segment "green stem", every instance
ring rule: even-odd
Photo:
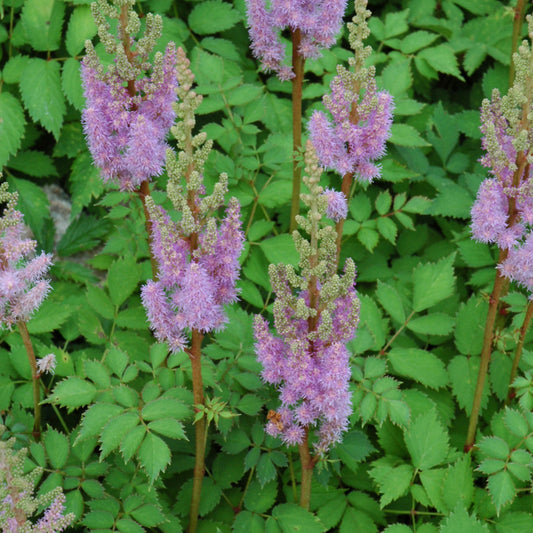
[[[190,512],[190,520],[188,530],[189,533],[195,533],[198,525],[198,514],[201,495],[202,483],[205,471],[206,427],[205,415],[195,423],[195,463],[193,477],[193,485]],[[200,331],[193,329],[191,347],[188,352],[191,361],[193,386],[193,395],[195,408],[195,412],[199,412],[198,406],[205,406],[203,387],[203,382],[201,368],[201,346],[203,335]]]
[[[304,69],[304,58],[300,55],[299,50],[301,39],[301,31],[298,29],[292,32],[292,64],[294,75],[292,82],[292,114],[293,136],[293,178],[292,197],[290,221],[290,231],[291,233],[297,228],[296,217],[299,213],[301,180],[301,168],[297,160],[297,154],[301,147],[302,123],[302,93]]]
[[[26,324],[24,321],[18,321],[17,325],[25,347],[31,369],[33,390],[34,416],[33,436],[37,442],[40,440],[41,430],[41,417],[40,394],[40,378],[38,373],[36,360],[34,351]]]
[[[514,9],[514,16],[513,29],[512,40],[511,59],[509,71],[509,86],[511,87],[514,81],[515,69],[513,58],[514,53],[517,51],[520,38],[522,25],[524,18],[526,6],[525,0],[518,0],[515,8]]]
[[[509,405],[516,394],[512,386],[514,379],[515,379],[525,340],[525,338],[531,319],[533,316],[533,301],[530,301],[527,308],[523,323],[520,329],[519,340],[515,352],[510,376],[508,394],[504,405]]]
[[[494,336],[494,327],[502,289],[505,279],[497,270],[493,290],[490,299],[483,340],[483,344],[480,364],[474,398],[464,450],[466,452],[470,451],[474,444],[482,397],[482,395],[491,355]],[[506,257],[507,253],[501,250],[498,264],[501,264]]]

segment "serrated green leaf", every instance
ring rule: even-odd
[[[82,420],[81,429],[76,442],[81,440],[98,436],[106,423],[112,418],[116,416],[123,411],[122,407],[118,405],[109,403],[97,403],[90,406],[84,414]]]
[[[418,147],[431,146],[428,142],[422,138],[420,134],[413,126],[406,124],[392,124],[391,129],[391,137],[388,141],[399,146],[412,147]]]
[[[61,89],[60,66],[58,62],[35,58],[29,58],[20,82],[20,88],[23,102],[33,120],[41,123],[46,130],[52,133],[57,141],[62,126],[66,108],[64,97]]]
[[[58,176],[57,171],[50,156],[42,152],[35,150],[27,150],[17,153],[16,156],[10,158],[6,166],[10,168],[18,171],[33,177],[47,177]]]
[[[101,445],[100,448],[101,452],[100,456],[100,460],[102,460],[110,453],[117,448],[126,434],[140,424],[140,419],[138,414],[130,411],[131,412],[125,412],[114,417],[105,425],[101,433],[100,438]]]
[[[113,388],[113,395],[118,403],[119,403],[125,407],[136,407],[139,402],[139,395],[137,391],[124,384],[118,386]]]
[[[474,494],[474,484],[470,456],[465,456],[457,460],[455,464],[449,467],[446,473],[442,489],[442,500],[449,510],[453,510],[458,503],[462,502],[468,509],[473,500]]]
[[[489,533],[487,526],[476,519],[475,516],[470,516],[465,509],[463,503],[458,503],[453,512],[444,520],[439,533]]]
[[[25,55],[18,54],[14,55],[6,62],[2,72],[3,79],[5,83],[12,84],[19,83],[22,76],[23,71],[29,58],[29,57]],[[8,94],[7,92],[2,94]]]
[[[363,227],[358,231],[357,236],[358,240],[362,243],[369,252],[372,252],[377,245],[379,241],[379,233],[373,229]]]
[[[274,464],[269,454],[263,453],[260,457],[256,469],[257,478],[260,484],[263,485],[274,479],[276,476],[276,469]]]
[[[286,503],[276,506],[273,510],[272,515],[277,521],[277,523],[283,533],[293,533],[298,531],[308,533],[320,533],[326,530],[317,517],[295,504],[290,503]]]
[[[154,527],[166,519],[158,506],[151,504],[146,504],[142,505],[131,512],[131,516],[136,520],[142,525],[146,527]]]
[[[200,35],[212,34],[230,29],[240,20],[241,16],[230,4],[216,0],[207,0],[195,5],[189,16],[188,20],[189,26],[192,31]]]
[[[65,303],[58,299],[54,298],[53,295],[43,302],[43,303],[32,317],[27,324],[29,333],[34,334],[48,333],[60,328],[63,323],[75,312],[75,309],[67,305],[61,305]]]
[[[347,499],[343,494],[339,494],[319,507],[317,511],[317,516],[325,527],[327,531],[330,531],[338,525],[342,517],[347,506]]]
[[[235,533],[265,533],[266,529],[265,520],[260,516],[256,514],[246,510],[245,510],[238,513],[232,526],[232,531]]]
[[[377,219],[377,228],[382,236],[394,245],[396,243],[396,239],[398,232],[398,227],[392,219],[388,217],[381,217]]]
[[[68,437],[51,428],[46,431],[44,435],[43,441],[49,461],[53,468],[60,469],[64,467],[68,458],[70,449]]]
[[[432,202],[433,201],[423,196],[415,196],[410,198],[408,202],[403,206],[402,210],[409,213],[413,213],[424,214],[428,209]]]
[[[237,402],[236,408],[242,412],[250,416],[255,416],[264,404],[263,400],[257,396],[252,394],[246,394]]]
[[[405,433],[405,442],[412,459],[413,465],[420,470],[427,470],[443,462],[446,458],[448,451],[448,433],[442,426],[438,419],[435,411],[432,410],[417,417],[408,427]]]
[[[366,435],[366,434],[358,430],[353,430],[344,435],[342,442],[337,445],[335,449],[335,452],[344,464],[354,472],[358,469],[359,463],[368,457],[368,456],[376,450]]]
[[[510,454],[509,445],[502,438],[495,436],[485,437],[478,443],[478,447],[480,451],[490,458],[494,458],[502,460],[506,460]]]
[[[43,52],[56,50],[60,47],[61,41],[61,35],[65,6],[64,2],[60,0],[25,0],[21,16],[21,22],[23,26],[28,40],[34,50]]]
[[[258,481],[254,479],[247,488],[244,499],[244,504],[245,508],[256,513],[265,513],[273,506],[276,501],[278,490],[276,480],[261,485]]]
[[[14,96],[4,90],[0,95],[0,138],[3,140],[0,144],[0,167],[4,166],[11,155],[16,153],[20,147],[22,136],[23,138],[25,122],[23,109],[19,102]]]
[[[166,443],[159,437],[152,433],[148,433],[141,445],[137,454],[141,465],[147,473],[151,483],[156,479],[158,475],[166,469],[171,460],[171,455],[170,450]]]
[[[443,362],[435,355],[427,351],[416,348],[394,348],[388,353],[388,358],[395,372],[401,375],[415,380],[431,388],[440,388],[448,385],[448,376]]]
[[[105,511],[101,511],[90,511],[83,517],[82,523],[87,527],[94,531],[99,530],[108,530],[113,526],[115,519],[114,515],[112,513]]]
[[[77,377],[70,377],[57,384],[49,400],[50,402],[55,403],[68,408],[69,411],[82,406],[87,405],[93,401],[97,391],[93,384],[87,381]]]
[[[407,325],[408,329],[422,335],[448,335],[453,329],[455,322],[454,318],[442,313],[431,313],[426,315],[414,318],[409,321]]]
[[[134,257],[129,256],[115,261],[111,264],[108,272],[107,283],[109,294],[112,301],[116,306],[120,306],[135,290],[140,280],[141,275],[139,266],[136,262]]]
[[[72,166],[70,177],[72,200],[72,209],[71,218],[76,217],[84,207],[88,206],[93,198],[98,198],[104,189],[103,182],[100,177],[100,171],[93,165],[91,157],[88,151],[83,150],[76,158]]]
[[[393,318],[400,323],[403,324],[406,318],[402,300],[397,290],[391,286],[378,280],[376,295],[379,302],[389,314]]]
[[[61,85],[65,95],[70,103],[78,110],[81,111],[85,104],[85,99],[83,93],[82,83],[80,73],[80,61],[75,58],[69,58],[64,62],[61,77]]]
[[[68,25],[65,42],[68,53],[72,56],[75,56],[84,49],[85,40],[90,39],[97,33],[97,28],[95,23],[89,6],[77,6],[72,13]]]
[[[375,205],[377,212],[381,215],[385,215],[389,210],[392,204],[392,197],[389,191],[382,191],[377,197],[375,201]]]
[[[353,197],[349,205],[349,210],[353,218],[357,221],[362,222],[368,219],[372,211],[372,206],[370,200],[367,195],[363,191]]]
[[[99,287],[93,285],[89,285],[86,292],[87,300],[92,309],[105,318],[112,320],[115,315],[115,308],[106,292]]]
[[[485,300],[478,296],[472,295],[467,302],[460,305],[456,320],[455,337],[455,343],[461,354],[468,355],[480,355],[483,343],[483,324],[487,317],[488,304]]]
[[[455,280],[453,265],[455,257],[454,254],[436,263],[431,263],[421,264],[414,270],[412,279],[414,284],[413,297],[413,309],[418,312],[429,308],[452,295],[454,290]]]
[[[504,421],[507,428],[515,435],[521,438],[523,438],[530,433],[529,425],[526,419],[523,414],[516,410],[508,408],[506,408],[504,416]]]
[[[136,454],[147,432],[145,425],[138,425],[126,433],[120,444],[120,451],[126,463]]]
[[[419,50],[428,46],[438,38],[440,38],[438,34],[422,30],[413,32],[406,36],[402,41],[400,50],[404,54],[411,54]]]
[[[401,60],[392,62],[383,69],[382,76],[382,86],[386,89],[395,97],[405,94],[407,90],[411,87],[413,81],[410,66],[410,60]]]
[[[463,81],[465,81],[461,74],[458,67],[457,59],[451,46],[447,44],[442,44],[440,45],[422,50],[418,55],[418,57],[424,59],[434,69],[439,72],[452,75]]]
[[[412,480],[414,470],[412,466],[407,464],[403,464],[395,466],[377,461],[373,465],[369,471],[369,475],[373,478],[379,487],[379,492],[381,493],[380,502],[380,507],[383,508],[389,503],[398,499],[406,493]]]
[[[479,369],[479,357],[473,357],[457,356],[448,364],[448,371],[453,393],[456,397],[459,404],[465,410],[467,415],[470,415],[473,403],[474,395]],[[488,402],[489,390],[488,380],[486,380],[482,394],[481,409],[485,408]]]
[[[292,237],[286,234],[283,234],[275,237],[262,240],[259,244],[260,247],[269,262],[273,264],[280,264],[278,263],[290,264],[296,266],[299,260],[299,255],[296,251]]]
[[[177,439],[187,439],[183,426],[179,421],[172,418],[160,418],[149,423],[148,426],[149,429],[166,437]]]
[[[516,488],[510,473],[506,471],[501,471],[490,476],[487,485],[491,499],[495,506],[498,514],[503,506],[507,504],[513,500],[516,494]]]
[[[173,418],[179,420],[185,419],[189,415],[190,411],[188,406],[177,400],[169,398],[159,398],[146,404],[141,411],[142,419],[151,421],[163,418]]]
[[[85,360],[83,363],[84,372],[87,378],[94,382],[99,388],[105,389],[110,387],[111,383],[109,372],[103,363],[99,361],[93,360]]]

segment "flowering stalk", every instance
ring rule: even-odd
[[[293,137],[293,183],[290,224],[290,232],[297,228],[296,217],[299,211],[301,172],[297,159],[298,152],[301,148],[302,94],[305,59],[319,57],[321,48],[328,48],[334,45],[342,23],[342,19],[346,6],[346,0],[315,0],[311,2],[304,0],[290,2],[282,0],[271,0],[269,11],[266,6],[266,0],[246,0],[252,53],[261,61],[263,70],[276,72],[281,81],[292,79]],[[287,28],[291,31],[292,51],[292,66],[287,65],[285,48],[281,40],[280,33]]]
[[[2,532],[9,533],[57,533],[66,529],[74,520],[74,514],[64,515],[65,497],[60,487],[37,497],[33,496],[35,485],[42,474],[43,468],[37,467],[31,472],[24,475],[24,465],[27,452],[26,447],[14,452],[15,437],[5,441],[0,440],[0,527]],[[45,509],[42,517],[34,524],[28,519],[44,508]],[[6,428],[0,425],[0,438]]]
[[[28,258],[35,253],[36,242],[23,237],[24,232],[23,215],[15,208],[18,198],[17,193],[8,193],[8,184],[4,182],[0,186],[0,203],[7,203],[3,215],[0,219],[0,326],[10,328],[17,325],[23,341],[27,354],[32,376],[34,411],[34,418],[33,435],[36,440],[40,439],[41,426],[40,385],[36,359],[26,324],[32,314],[40,305],[50,290],[49,280],[44,277],[51,265],[51,255],[43,253],[36,257]]]
[[[350,45],[356,55],[348,60],[351,71],[340,65],[337,66],[337,73],[330,85],[330,94],[325,95],[323,99],[324,105],[331,115],[332,122],[324,112],[314,111],[309,124],[310,137],[316,149],[321,165],[337,172],[343,176],[341,190],[349,202],[354,177],[367,182],[380,177],[380,167],[374,162],[385,154],[385,141],[389,138],[392,121],[393,101],[391,94],[386,91],[377,91],[374,66],[364,67],[365,61],[371,54],[373,48],[364,45],[364,41],[370,34],[367,21],[371,14],[366,8],[368,0],[355,0],[355,18],[348,24]],[[339,257],[344,223],[344,217],[336,221],[337,243],[337,257]]]
[[[98,27],[99,36],[107,52],[115,57],[115,62],[106,69],[102,66],[90,41],[86,41],[86,55],[82,62],[82,78],[87,105],[82,113],[82,120],[89,147],[95,163],[100,169],[103,180],[118,182],[121,190],[135,191],[142,202],[148,239],[152,233],[145,199],[150,194],[149,181],[163,172],[167,144],[165,138],[176,117],[172,105],[176,99],[176,54],[174,44],[170,42],[164,54],[156,53],[153,64],[147,60],[162,32],[162,18],[158,15],[148,14],[146,18],[146,30],[142,38],[135,40],[134,36],[140,31],[140,19],[132,8],[135,0],[114,0],[112,6],[105,0],[92,4],[93,15]],[[118,36],[111,35],[107,17],[118,20]],[[151,255],[152,271],[154,278],[157,273],[155,260]]]
[[[175,209],[182,217],[175,222],[162,207],[156,206],[151,196],[145,199],[152,223],[152,252],[158,264],[158,279],[149,281],[142,289],[142,299],[156,337],[161,341],[166,341],[173,352],[184,350],[188,353],[192,368],[193,393],[196,413],[195,422],[196,449],[189,531],[194,532],[197,526],[201,489],[205,468],[206,425],[205,416],[200,416],[205,405],[201,367],[201,347],[204,334],[222,328],[227,319],[222,306],[237,300],[235,284],[239,271],[238,258],[242,249],[244,238],[241,228],[239,203],[234,197],[229,201],[224,219],[218,220],[214,214],[224,203],[228,178],[226,174],[221,175],[211,195],[207,195],[203,179],[203,168],[213,144],[204,133],[193,135],[195,124],[195,112],[203,98],[192,90],[194,77],[184,52],[181,48],[177,50],[178,102],[175,106],[179,121],[171,130],[176,139],[179,152],[177,156],[169,148],[166,163],[168,175],[167,194]],[[191,346],[187,347],[186,329],[191,331]]]
[[[471,449],[474,442],[482,394],[492,349],[497,311],[503,287],[510,279],[525,287],[532,298],[533,290],[533,233],[530,228],[533,221],[533,185],[530,166],[533,161],[533,139],[530,114],[530,103],[532,99],[532,81],[533,57],[528,42],[524,41],[514,56],[515,72],[514,82],[507,95],[502,97],[497,89],[493,90],[492,101],[484,100],[481,109],[482,127],[482,145],[486,152],[480,162],[491,170],[492,178],[488,178],[481,184],[472,211],[472,233],[475,240],[486,243],[496,243],[500,250],[495,283],[490,299],[478,378],[465,446],[466,451]],[[533,19],[529,15],[528,20],[530,38],[533,38]]]
[[[348,388],[350,374],[349,355],[345,345],[355,334],[359,313],[359,303],[355,290],[355,265],[351,259],[346,260],[344,276],[337,275],[337,267],[335,241],[336,237],[333,227],[321,220],[325,216],[338,217],[337,205],[344,203],[341,194],[336,192],[332,202],[332,195],[320,187],[319,182],[322,171],[312,145],[308,143],[305,159],[307,172],[304,181],[310,192],[300,196],[309,210],[306,218],[298,215],[297,220],[300,227],[310,236],[307,240],[298,230],[292,234],[300,257],[300,276],[291,265],[270,265],[269,272],[272,286],[276,296],[274,307],[274,322],[279,338],[268,331],[268,322],[256,315],[254,327],[257,357],[263,366],[262,377],[266,382],[279,385],[281,405],[278,411],[269,411],[266,432],[273,436],[280,436],[286,445],[298,445],[302,468],[300,505],[307,509],[309,505],[313,465],[333,444],[340,441],[351,410],[350,394]],[[311,438],[315,453],[311,454],[309,446]]]

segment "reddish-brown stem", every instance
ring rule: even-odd
[[[292,31],[292,64],[294,75],[292,79],[292,114],[293,136],[293,176],[292,197],[290,221],[290,231],[292,232],[297,228],[296,217],[299,213],[301,180],[301,168],[297,160],[297,156],[301,146],[302,124],[302,94],[304,70],[304,64],[305,60],[299,52],[301,37],[301,33],[299,29]]]
[[[201,495],[202,483],[205,471],[206,428],[206,423],[205,416],[203,416],[195,422],[195,463],[193,477],[193,483],[188,532],[193,533],[196,531],[198,522],[198,514]],[[203,406],[205,402],[204,400],[203,383],[201,368],[201,347],[203,335],[200,331],[193,329],[192,334],[191,348],[188,351],[192,367],[193,395],[195,408],[195,412],[199,412],[198,406]]]
[[[303,443],[298,446],[299,450],[302,471],[301,476],[300,499],[300,506],[308,511],[311,497],[312,480],[312,476],[314,465],[316,462],[316,457],[313,458],[310,453],[308,441],[308,429],[306,426],[305,435]]]
[[[533,316],[533,301],[530,301],[528,305],[524,320],[520,329],[519,340],[516,348],[511,371],[510,376],[508,394],[504,405],[509,405],[516,394],[512,386],[514,379],[515,379],[525,340],[525,337],[531,320]]]
[[[37,369],[37,365],[34,351],[27,327],[25,322],[19,321],[17,324],[21,337],[23,341],[28,358],[30,366],[32,377],[34,412],[33,436],[36,441],[40,440],[41,430],[41,417],[40,394],[40,378]]]

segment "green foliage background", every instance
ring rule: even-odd
[[[379,86],[395,95],[395,119],[380,182],[354,188],[344,232],[341,264],[348,255],[356,260],[362,317],[356,340],[351,342],[354,411],[349,432],[315,473],[310,513],[295,505],[298,453],[263,433],[267,410],[277,408],[277,392],[260,381],[251,328],[253,313],[271,314],[272,298],[267,264],[298,261],[288,230],[292,172],[290,84],[260,72],[249,52],[244,2],[151,0],[138,3],[139,11],[162,14],[164,30],[160,51],[170,39],[186,49],[203,100],[198,123],[216,143],[205,174],[208,182],[221,172],[229,173],[231,194],[239,199],[248,243],[242,256],[241,303],[228,310],[230,322],[226,330],[213,336],[204,349],[203,373],[213,415],[200,514],[202,532],[328,531],[448,533],[533,531],[531,484],[533,441],[533,345],[528,334],[513,406],[503,409],[517,336],[528,298],[513,287],[507,296],[483,404],[478,450],[467,456],[462,451],[476,382],[488,297],[495,275],[495,254],[490,248],[470,240],[470,208],[486,172],[480,165],[479,105],[495,86],[505,91],[508,86],[513,18],[512,4],[495,0],[412,0],[370,1],[373,56]],[[53,292],[28,324],[38,356],[58,354],[56,376],[44,379],[46,433],[40,443],[30,442],[32,392],[29,366],[18,333],[4,331],[0,351],[0,407],[7,437],[14,434],[30,450],[27,468],[38,464],[46,469],[38,491],[62,485],[79,531],[178,532],[187,521],[193,463],[191,369],[186,354],[167,355],[165,346],[154,344],[139,297],[139,287],[151,274],[140,201],[101,182],[85,144],[80,121],[83,100],[79,69],[85,41],[97,32],[86,0],[3,0],[0,9],[0,165],[12,189],[20,192],[19,206],[41,249],[55,254]],[[306,65],[304,115],[320,108],[337,65],[351,56],[344,31],[337,45]],[[65,192],[72,207],[65,232],[57,240],[59,201],[44,194],[53,184]],[[339,177],[324,174],[324,183],[339,189]],[[158,191],[165,189],[166,175],[155,180]]]

